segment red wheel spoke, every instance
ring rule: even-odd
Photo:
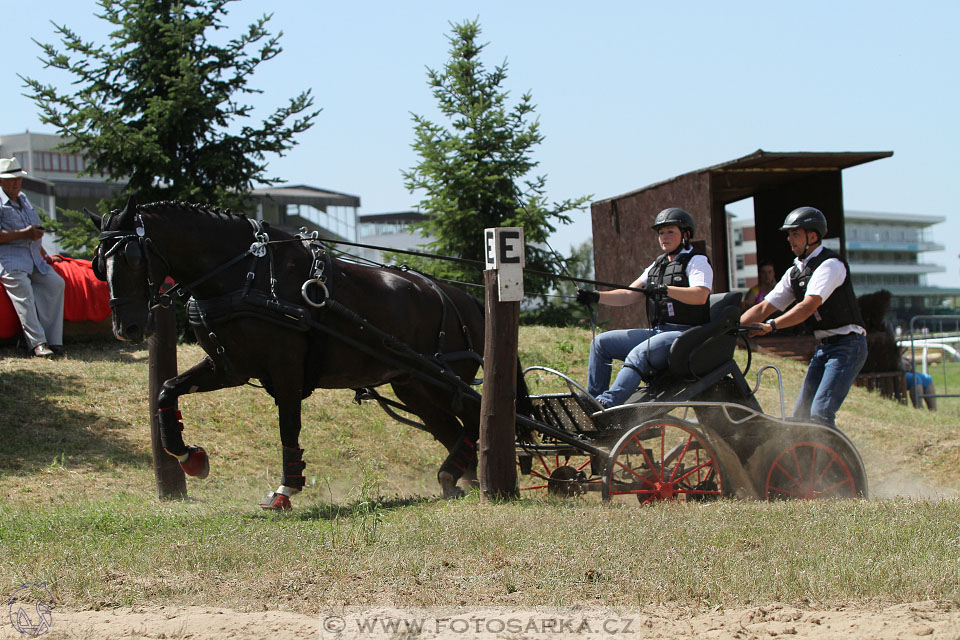
[[[655,474],[658,481],[662,480],[662,469],[658,468],[650,457],[646,449],[641,444],[636,436],[632,439],[636,441],[645,461],[651,472]],[[664,458],[661,454],[661,460]],[[663,431],[661,428],[661,434]]]
[[[677,483],[681,482],[686,479],[692,474],[704,468],[708,467],[712,467],[713,461],[714,460],[710,459],[692,468],[692,469],[676,480]]]
[[[827,472],[833,465],[838,459],[835,455],[831,457],[826,465],[820,473],[817,478],[817,484],[819,484],[823,479]]]
[[[537,456],[541,463],[545,471],[546,471],[548,475],[551,471],[550,467],[542,455],[538,454]]]
[[[817,458],[818,451],[816,447],[811,447],[812,451],[811,456],[809,479],[809,494],[815,494],[815,489],[818,479],[816,472]]]
[[[797,454],[798,452],[798,447],[794,447],[791,449],[791,453],[793,461],[793,466],[797,475],[800,480],[796,480],[799,489],[803,489],[804,480],[803,469]]]
[[[779,469],[782,473],[782,474],[788,478],[796,487],[798,489],[802,491],[803,487],[801,483],[796,480],[786,468],[782,466],[779,462],[775,462],[774,467],[772,468]],[[771,469],[771,474],[772,476],[773,469]]]
[[[679,469],[683,460],[683,459],[686,454],[693,439],[692,433],[687,439],[684,445],[684,447],[674,464],[674,468],[671,474],[670,480],[672,483],[675,479],[675,475]],[[663,460],[663,455],[660,459]]]
[[[838,487],[845,486],[849,485],[849,486],[853,487],[853,482],[852,477],[844,480],[840,480],[829,486],[822,489],[820,493],[827,495],[833,495],[834,490]]]
[[[645,476],[637,472],[631,467],[628,466],[619,460],[617,460],[617,465],[632,475],[636,477],[651,486],[656,484]]]
[[[537,485],[525,487],[521,487],[519,491],[523,491],[536,490],[545,489],[549,486],[547,484],[543,484],[541,485]]]

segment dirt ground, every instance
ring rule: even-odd
[[[885,609],[848,607],[810,609],[778,604],[735,609],[688,610],[658,605],[640,610],[610,609],[534,610],[486,609],[467,610],[359,609],[321,611],[315,616],[276,611],[244,612],[208,607],[149,607],[93,611],[52,611],[45,638],[106,640],[138,638],[208,640],[246,639],[301,640],[308,638],[500,638],[692,638],[748,640],[784,636],[791,638],[887,639],[898,638],[960,638],[960,606],[954,603],[928,601],[892,606]],[[0,638],[29,638],[6,620]]]

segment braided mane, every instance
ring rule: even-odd
[[[211,205],[179,201],[167,200],[141,204],[137,204],[136,213],[158,213],[162,214],[172,210],[177,212],[187,213],[221,219],[233,219],[246,221],[248,219],[246,215],[241,213],[236,213],[230,210]]]

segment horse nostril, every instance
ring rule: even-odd
[[[134,339],[138,338],[142,334],[138,325],[127,325],[124,329],[124,335],[129,339]]]

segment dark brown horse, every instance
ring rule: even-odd
[[[457,480],[475,470],[480,407],[468,382],[476,375],[483,346],[483,306],[476,298],[419,274],[398,269],[371,267],[334,259],[307,236],[294,236],[239,215],[208,207],[173,201],[138,205],[131,201],[123,211],[102,218],[91,214],[102,230],[94,267],[110,286],[114,336],[121,340],[139,341],[151,332],[150,308],[169,302],[157,288],[169,276],[196,300],[187,305],[198,340],[208,354],[195,366],[164,383],[158,404],[163,446],[189,474],[205,477],[210,467],[204,449],[184,445],[177,409],[178,396],[240,385],[252,379],[259,380],[277,403],[283,455],[281,487],[260,503],[266,508],[290,508],[289,497],[304,486],[302,449],[299,444],[301,401],[317,387],[367,390],[389,383],[405,411],[419,417],[422,426],[450,452],[437,474],[444,497],[458,495]]]

